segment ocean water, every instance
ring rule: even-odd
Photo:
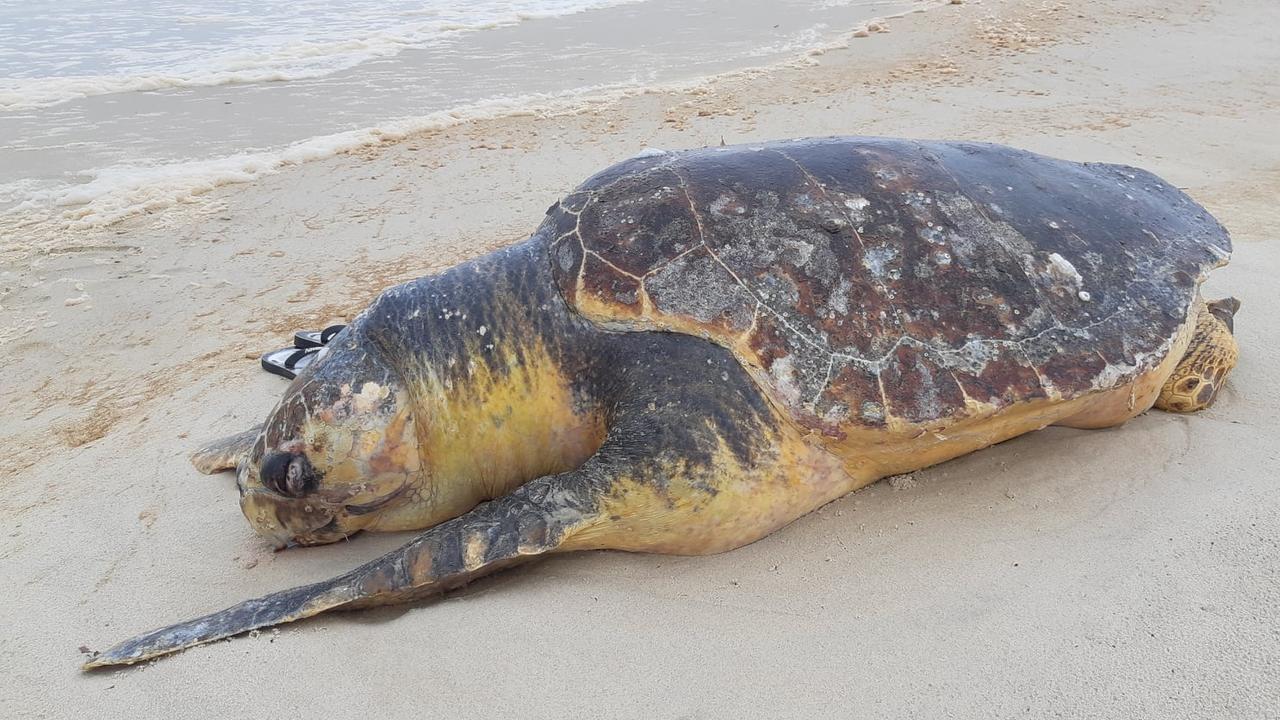
[[[506,0],[469,0],[463,3],[440,0],[346,0],[342,2],[213,0],[174,1],[152,0],[66,0],[55,4],[10,2],[0,5],[0,36],[8,39],[0,49],[0,109],[21,109],[55,104],[80,97],[137,90],[294,80],[319,77],[462,32],[489,29],[541,17],[552,17],[639,0],[538,0],[523,3]]]
[[[838,40],[870,19],[930,6],[938,0],[595,0],[303,0],[64,0],[59,3],[0,0],[0,215],[9,227],[46,219],[74,226],[104,224],[142,209],[164,206],[223,183],[248,181],[264,173],[378,140],[471,117],[515,112],[777,62]]]

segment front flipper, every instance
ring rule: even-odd
[[[191,646],[339,608],[348,609],[401,602],[437,594],[524,559],[551,552],[608,548],[633,551],[688,554],[721,552],[749,543],[861,484],[847,474],[839,460],[808,442],[804,433],[779,419],[745,372],[726,350],[685,336],[637,333],[627,362],[616,363],[621,397],[612,403],[609,434],[597,453],[573,471],[535,479],[509,494],[434,527],[400,549],[330,581],[278,593],[129,640],[92,659],[85,668],[134,663]]]
[[[249,600],[213,614],[143,634],[108,649],[83,665],[84,670],[133,663],[260,628],[290,622],[337,608],[350,609],[401,602],[430,596],[465,584],[475,578],[527,558],[558,550],[579,527],[592,520],[597,494],[587,465],[577,471],[533,480],[506,496],[479,506],[469,513],[435,526],[401,548],[334,579]]]
[[[258,425],[246,431],[208,443],[195,451],[189,458],[199,473],[210,474],[234,469],[241,458],[249,453],[263,429],[263,425]]]

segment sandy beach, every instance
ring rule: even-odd
[[[368,714],[384,717],[878,717],[1257,718],[1280,717],[1280,421],[1278,296],[1280,197],[1280,5],[1271,0],[968,1],[885,20],[882,30],[756,70],[494,117],[464,118],[155,206],[109,224],[78,227],[64,216],[0,228],[1,506],[6,529],[0,548],[0,581],[9,590],[0,609],[0,717],[228,718]],[[1241,361],[1215,407],[1191,417],[1151,412],[1110,431],[1050,428],[841,499],[750,546],[715,557],[665,557],[606,552],[558,556],[492,576],[433,602],[322,617],[202,647],[130,669],[82,674],[83,653],[247,598],[333,576],[405,542],[406,534],[362,534],[343,544],[273,553],[240,516],[232,475],[199,476],[186,459],[198,443],[260,423],[286,386],[258,368],[258,354],[287,343],[293,331],[350,319],[384,288],[526,238],[553,202],[595,171],[647,148],[681,148],[834,133],[996,141],[1064,158],[1132,164],[1153,171],[1203,203],[1234,235],[1235,256],[1205,284],[1206,296],[1236,295]]]

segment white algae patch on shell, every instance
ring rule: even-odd
[[[1049,263],[1051,268],[1063,277],[1072,280],[1077,287],[1083,286],[1083,278],[1073,265],[1060,254],[1055,252],[1049,254]]]
[[[552,209],[541,232],[553,233],[552,269],[562,294],[585,315],[610,328],[670,330],[704,336],[731,349],[765,390],[800,423],[836,435],[855,428],[928,425],[1037,398],[1068,399],[1117,386],[1156,366],[1166,355],[1208,270],[1224,263],[1232,246],[1224,229],[1186,195],[1144,171],[1122,166],[1068,162],[995,145],[858,138],[833,138],[644,155],[608,168]]]

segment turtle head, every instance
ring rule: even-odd
[[[394,517],[409,511],[421,498],[425,487],[411,402],[405,385],[368,349],[369,343],[357,343],[344,330],[292,384],[272,414],[249,455],[239,465],[237,475],[242,510],[253,528],[279,546],[320,544],[340,540],[367,528],[397,529]]]

